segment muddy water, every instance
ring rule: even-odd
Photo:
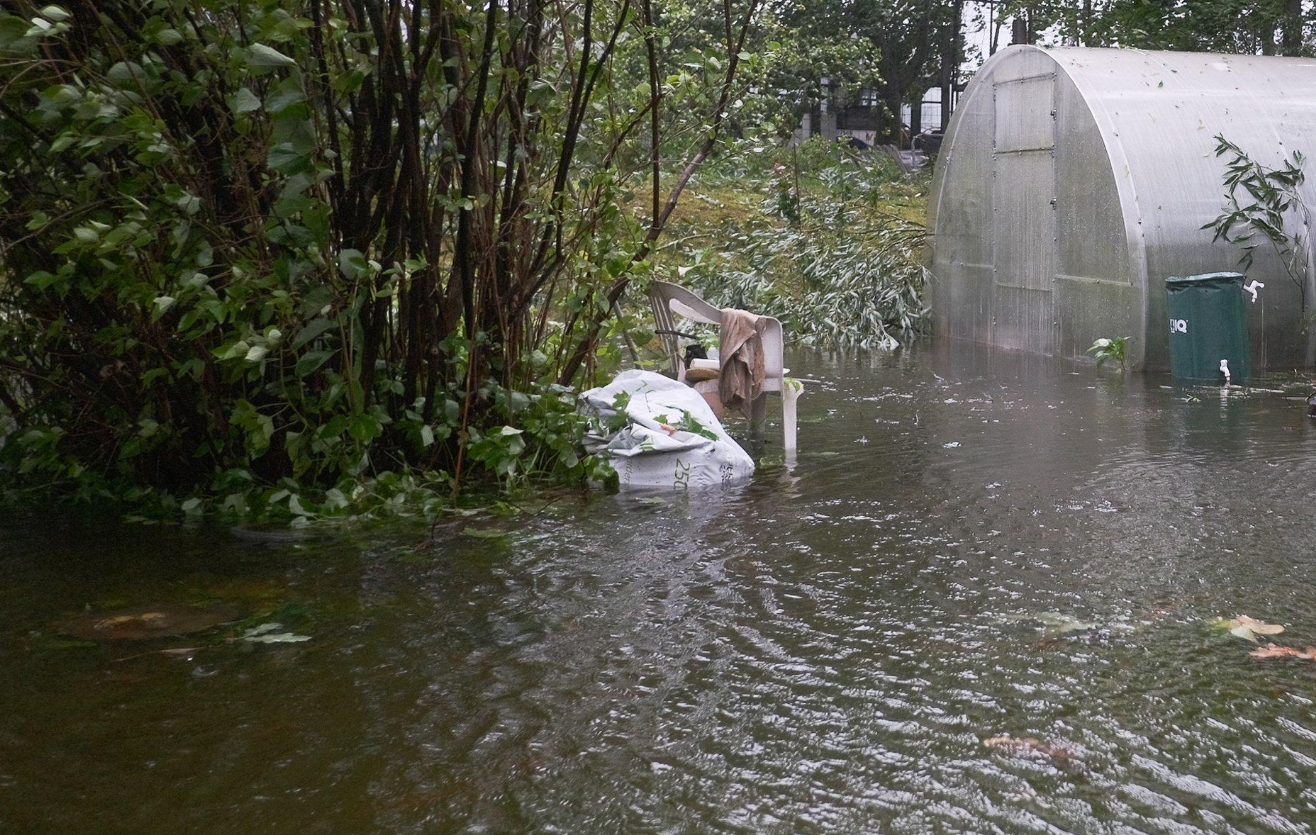
[[[20,833],[864,832],[869,833],[1316,833],[1316,662],[1249,657],[1250,643],[1208,630],[1204,619],[1242,614],[1286,625],[1284,645],[1316,645],[1316,427],[1298,401],[1161,388],[1161,381],[942,344],[888,357],[795,356],[793,366],[807,370],[798,462],[790,469],[769,459],[752,486],[725,498],[561,497],[518,518],[476,518],[441,527],[435,542],[405,523],[315,541],[261,542],[204,529],[166,529],[76,521],[12,522],[0,550],[0,831]],[[248,619],[197,638],[85,646],[58,637],[57,624],[81,613],[162,602],[208,602],[238,607]],[[263,647],[234,639],[247,627],[275,620],[313,640]],[[983,743],[1004,735],[1037,742]],[[194,645],[191,655],[152,652]]]

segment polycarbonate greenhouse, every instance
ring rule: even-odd
[[[1098,337],[1131,336],[1128,362],[1152,369],[1168,368],[1165,278],[1237,268],[1240,251],[1202,228],[1223,211],[1225,160],[1214,155],[1217,133],[1272,168],[1296,150],[1306,155],[1316,143],[1316,62],[1310,59],[1123,50],[1014,46],[987,60],[962,96],[938,159],[930,204],[932,301],[936,330],[947,336],[1040,354],[1079,357]],[[1303,291],[1268,247],[1261,247],[1247,276],[1265,283],[1249,310],[1253,367],[1313,364],[1313,340],[1304,332]],[[1316,170],[1302,193],[1316,198]],[[1316,289],[1306,287],[1306,304],[1316,303]]]

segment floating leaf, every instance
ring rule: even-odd
[[[1258,635],[1273,635],[1283,633],[1285,628],[1283,625],[1265,623],[1244,615],[1239,615],[1234,619],[1238,625],[1246,627],[1254,633]]]
[[[1260,658],[1295,657],[1316,662],[1316,647],[1309,647],[1304,650],[1269,643],[1250,652],[1250,656]]]
[[[1254,643],[1260,639],[1248,628],[1240,625],[1229,629],[1229,634]]]
[[[996,752],[1012,756],[1033,757],[1042,757],[1060,764],[1068,764],[1074,753],[1071,748],[1063,743],[1044,742],[1033,737],[1013,738],[1009,734],[983,740],[984,746]]]
[[[1230,619],[1218,617],[1208,621],[1208,626],[1214,629],[1227,632],[1234,636],[1254,643],[1258,641],[1258,635],[1274,635],[1282,633],[1285,628],[1281,625],[1268,623],[1246,616],[1240,616]]]
[[[239,612],[227,606],[211,606],[205,607],[169,604],[164,606],[144,607],[86,614],[63,625],[61,631],[65,634],[91,641],[133,641],[176,636],[204,631],[237,618]]]
[[[309,641],[312,637],[293,633],[272,633],[243,639],[249,642],[264,644],[297,643]]]
[[[281,631],[285,628],[281,623],[269,622],[255,627],[246,631],[241,637],[242,640],[252,643],[267,644],[298,643],[311,640],[311,636],[301,635],[296,633]]]
[[[1006,620],[1030,622],[1040,625],[1049,634],[1066,634],[1074,632],[1085,631],[1097,628],[1098,624],[1080,620],[1072,616],[1056,612],[1044,612],[1037,614],[1019,614],[1006,616]]]

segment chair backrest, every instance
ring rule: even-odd
[[[707,324],[720,324],[720,311],[686,288],[667,282],[655,280],[650,283],[650,301],[656,324],[656,329],[672,364],[672,372],[681,378],[684,365],[679,338],[676,334],[677,328],[673,313]]]
[[[681,376],[684,366],[673,313],[694,321],[715,325],[721,324],[721,311],[688,289],[669,282],[655,280],[650,283],[650,300],[656,323],[656,329],[665,333],[658,333],[671,360],[673,373]],[[763,316],[768,321],[762,336],[765,364],[764,391],[780,392],[784,370],[784,330],[778,318]]]

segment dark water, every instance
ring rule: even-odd
[[[1316,645],[1316,429],[1302,404],[1273,395],[1163,389],[1158,381],[944,344],[891,357],[794,357],[806,380],[797,466],[769,465],[736,496],[659,501],[625,496],[566,497],[530,516],[454,521],[427,545],[425,529],[400,523],[339,539],[257,543],[210,530],[16,522],[6,531],[0,565],[0,831],[19,833],[420,833],[463,832],[664,833],[1316,833],[1316,661],[1250,658],[1251,643],[1207,629],[1204,619],[1243,614],[1288,626],[1278,643]],[[198,599],[238,606],[256,622],[282,620],[313,640],[284,647],[230,641],[242,628],[158,643],[65,647],[58,622],[87,609]],[[1037,748],[990,749],[984,739],[1035,737]],[[190,658],[149,651],[202,645]],[[1095,625],[1065,632],[1058,614]]]

